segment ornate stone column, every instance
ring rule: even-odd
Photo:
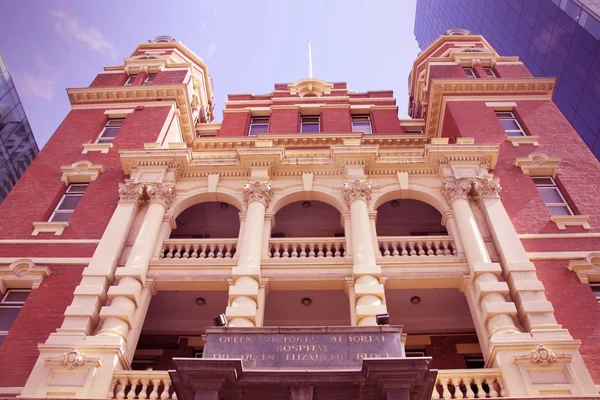
[[[361,326],[370,325],[376,325],[376,315],[388,312],[385,303],[385,291],[380,281],[381,275],[381,267],[377,265],[373,242],[368,206],[371,193],[371,182],[356,180],[343,182],[343,192],[345,200],[350,209],[350,217],[352,236],[353,275],[357,325]]]
[[[543,285],[536,275],[535,266],[530,261],[506,210],[500,198],[499,194],[501,187],[498,179],[491,180],[483,179],[473,179],[473,186],[474,195],[485,217],[488,228],[493,238],[500,257],[504,275],[509,287],[511,295],[517,306],[518,316],[524,328],[528,331],[539,329],[561,329],[554,316],[552,304],[546,298]]]
[[[481,314],[481,319],[487,329],[487,334],[479,339],[487,339],[500,332],[507,331],[520,332],[513,320],[512,316],[516,314],[515,304],[506,300],[506,296],[509,290],[507,284],[499,279],[501,268],[497,263],[492,263],[469,203],[469,199],[472,193],[473,183],[471,179],[460,179],[458,180],[444,182],[442,192],[447,202],[451,207],[454,214],[458,230],[470,268],[470,273],[474,291],[474,300],[478,310]]]
[[[125,266],[117,269],[115,276],[118,283],[108,290],[108,296],[111,300],[110,305],[102,308],[99,317],[104,320],[98,335],[115,335],[120,336],[126,341],[130,329],[135,322],[142,323],[144,321],[134,321],[134,315],[141,301],[142,291],[153,250],[165,212],[171,204],[175,196],[174,184],[153,183],[144,185],[144,192],[149,202],[149,207],[138,232]]]
[[[81,282],[74,291],[74,298],[71,304],[65,311],[65,318],[61,327],[56,331],[61,334],[92,335],[99,321],[99,312],[107,297],[107,291],[114,275],[118,259],[122,251],[140,206],[144,203],[144,185],[140,183],[128,182],[119,185],[120,200],[108,224],[89,264],[84,270]]]
[[[238,243],[238,265],[232,269],[233,284],[229,287],[229,305],[226,310],[226,315],[228,319],[228,327],[250,327],[257,326],[257,322],[262,323],[262,316],[257,318],[258,301],[260,290],[260,271],[263,243],[265,212],[269,204],[273,192],[271,182],[262,183],[257,181],[244,183],[243,188],[244,201],[247,205],[246,219],[243,231]]]

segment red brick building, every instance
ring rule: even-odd
[[[493,397],[537,398],[546,396],[577,397],[597,395],[600,381],[600,266],[600,164],[551,100],[554,78],[534,78],[517,57],[500,57],[482,37],[458,32],[441,37],[415,59],[410,79],[410,119],[399,119],[392,91],[353,92],[347,85],[310,78],[276,86],[266,95],[230,94],[220,123],[213,122],[213,86],[206,64],[188,48],[166,36],[138,46],[122,66],[104,68],[87,88],[67,89],[72,109],[0,207],[0,395],[33,398],[169,398],[182,388],[166,371],[184,368],[174,357],[199,358],[206,344],[205,329],[216,315],[225,313],[229,328],[259,331],[269,327],[353,327],[372,330],[380,315],[389,314],[390,325],[403,325],[403,347],[393,357],[432,357],[423,382],[399,394],[364,375],[351,376],[362,385],[333,384],[313,375],[271,387],[252,383],[251,360],[285,355],[260,353],[227,354],[212,358],[240,358],[247,371],[221,385],[195,389],[197,399],[253,398],[267,393],[274,398],[331,398],[332,393],[354,399],[360,387],[365,398],[428,398],[434,385],[432,398]],[[283,358],[311,357],[309,348]],[[375,351],[357,359],[387,357]]]

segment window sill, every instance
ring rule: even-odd
[[[567,226],[578,226],[582,227],[587,230],[592,229],[588,222],[589,218],[589,215],[566,215],[564,216],[552,216],[551,220],[555,223],[559,230],[565,230]]]
[[[83,144],[83,147],[82,154],[86,154],[89,152],[99,152],[103,154],[106,154],[113,147],[112,143],[86,143],[88,144]]]
[[[42,232],[47,233],[54,233],[55,236],[61,236],[64,230],[69,226],[69,222],[33,222],[34,229],[31,235],[34,236],[38,236],[38,234]]]
[[[513,144],[513,146],[517,147],[524,144],[530,144],[534,146],[539,146],[538,140],[538,136],[510,136],[506,139]]]

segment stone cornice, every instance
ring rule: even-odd
[[[495,167],[499,149],[499,145],[457,144],[435,144],[414,148],[388,149],[375,145],[336,145],[308,148],[277,146],[252,147],[240,146],[233,149],[217,149],[209,151],[193,152],[189,149],[151,149],[128,151],[120,151],[121,165],[126,175],[131,175],[137,170],[163,168],[174,173],[176,179],[204,177],[218,169],[221,176],[247,177],[249,168],[259,165],[266,166],[274,176],[290,176],[310,172],[316,175],[342,175],[346,165],[357,164],[364,165],[370,175],[394,175],[399,172],[435,175],[445,166],[459,164],[478,165],[490,170]]]
[[[31,259],[20,259],[13,262],[9,266],[0,267],[0,293],[4,293],[6,289],[15,288],[19,288],[23,289],[28,288],[34,289],[38,288],[45,277],[50,275],[50,269],[47,267],[37,266]]]
[[[444,96],[449,95],[477,94],[482,95],[488,94],[493,95],[497,95],[501,93],[509,93],[513,96],[526,95],[534,95],[538,96],[543,95],[550,99],[555,86],[556,78],[512,78],[490,79],[435,79],[430,82],[428,101],[428,111],[426,127],[426,137],[438,137],[441,132],[437,132],[438,122],[441,115],[441,109]]]

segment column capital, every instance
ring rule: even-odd
[[[371,200],[372,186],[371,180],[362,181],[358,180],[352,181],[344,181],[342,190],[343,192],[344,198],[349,208],[354,201],[358,200],[362,200],[367,203]]]
[[[273,193],[272,186],[272,182],[268,181],[269,182],[262,183],[258,181],[253,182],[244,182],[243,187],[243,194],[245,203],[248,204],[255,201],[258,201],[264,204],[266,209],[268,207]]]
[[[502,189],[499,182],[499,178],[491,179],[474,178],[472,181],[472,185],[473,197],[477,199],[492,199],[499,198],[499,193]]]
[[[448,205],[451,205],[455,200],[462,199],[468,199],[469,195],[472,191],[473,185],[471,178],[461,179],[453,181],[444,181],[441,191]]]
[[[127,182],[125,183],[120,183],[118,190],[120,198],[119,203],[133,203],[139,207],[145,203],[144,196],[145,184],[137,182]]]
[[[158,203],[162,205],[166,209],[168,209],[172,203],[176,195],[175,188],[174,184],[153,183],[145,185],[145,191],[148,197],[150,203]]]

